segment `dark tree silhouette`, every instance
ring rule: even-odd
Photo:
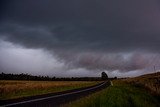
[[[0,72],[0,80],[28,80],[43,81],[99,81],[103,80],[99,77],[67,77],[69,78],[65,77],[58,77],[60,78],[54,77],[44,76],[38,75],[40,76],[35,76],[28,74],[20,73],[22,74],[6,74],[2,72],[1,74]]]
[[[101,75],[102,80],[107,80],[108,79],[108,75],[104,72],[102,72]]]
[[[117,77],[114,77],[114,79],[117,79]]]

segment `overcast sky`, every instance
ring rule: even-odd
[[[116,76],[120,77],[127,76],[134,76],[154,72],[153,67],[156,66],[157,71],[160,67],[160,4],[159,0],[1,0],[0,3],[0,72],[9,73],[27,73],[37,75],[62,76],[100,76],[101,71],[105,71],[108,75],[112,77]]]

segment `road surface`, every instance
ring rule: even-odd
[[[96,92],[105,88],[110,85],[110,82],[104,81],[106,82],[103,82],[99,84],[92,86],[84,88],[77,89],[65,91],[51,94],[42,95],[30,97],[25,98],[21,98],[12,100],[6,100],[2,101],[1,99],[0,107],[58,107],[62,104],[69,103],[67,102],[73,101],[80,98],[90,94]]]

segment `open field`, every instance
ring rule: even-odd
[[[109,86],[109,87],[101,91],[84,98],[81,98],[81,99],[70,103],[62,106],[63,107],[160,107],[160,99],[157,99],[160,97],[155,97],[150,90],[145,90],[147,89],[142,86],[142,87],[138,85],[133,84],[133,81],[131,85],[131,80],[129,79],[130,80],[126,79],[128,80],[114,80],[113,82],[113,86]],[[155,77],[151,76],[153,80],[150,81],[146,79],[146,80],[147,83],[152,84],[154,85],[155,83],[154,78]],[[144,82],[141,82],[145,84],[145,80],[143,80],[144,78],[140,79],[138,80]],[[149,77],[147,76],[145,76],[145,78]],[[157,96],[159,96],[158,93]],[[134,78],[133,80],[135,80]]]
[[[89,86],[94,85],[100,82],[91,81],[93,82],[83,81],[15,81],[5,80],[1,80],[0,83],[0,100],[11,99],[18,98],[22,97],[31,96],[37,95],[50,93],[63,91],[73,89]]]

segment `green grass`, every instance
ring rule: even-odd
[[[67,105],[63,105],[63,106],[70,107],[158,107],[160,106],[157,99],[155,98],[151,95],[145,90],[139,87],[131,86],[133,85],[126,84],[121,81],[114,81],[113,83],[114,85],[107,88],[101,91],[84,98],[81,99],[71,103]]]
[[[1,81],[0,82],[0,100],[12,99],[24,97],[38,95],[51,93],[63,91],[68,90],[84,87],[90,86],[98,83],[100,82],[92,81],[94,82],[80,81],[11,81],[3,80]]]

